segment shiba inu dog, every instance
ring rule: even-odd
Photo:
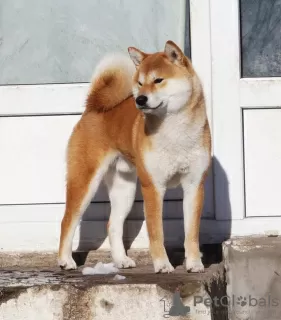
[[[148,54],[132,47],[128,49],[130,56],[114,55],[105,57],[96,68],[86,102],[86,109],[73,131],[68,144],[66,210],[62,221],[58,264],[65,269],[75,269],[76,265],[72,257],[72,240],[79,221],[94,195],[100,183],[104,181],[108,189],[111,206],[111,212],[108,229],[112,258],[118,268],[135,267],[135,262],[126,255],[122,239],[124,222],[133,205],[138,177],[140,182],[144,203],[144,209],[150,245],[150,251],[155,271],[165,273],[172,272],[173,268],[167,256],[164,243],[162,220],[163,197],[167,188],[181,185],[184,193],[183,207],[184,216],[186,269],[191,272],[204,272],[199,245],[199,228],[204,196],[204,183],[211,160],[211,137],[205,107],[204,97],[200,81],[189,60],[175,43],[168,41],[163,52]]]

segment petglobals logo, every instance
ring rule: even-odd
[[[182,316],[183,317],[188,317],[188,319],[190,319],[188,316],[190,312],[190,308],[189,306],[185,306],[182,301],[180,295],[180,290],[181,289],[177,288],[173,296],[172,304],[171,304],[163,298],[159,301],[163,303],[164,311],[163,317],[166,318]]]
[[[248,306],[249,307],[256,307],[275,308],[279,306],[281,301],[277,298],[273,297],[269,294],[268,296],[263,297],[259,297],[251,295],[243,295],[235,296],[237,295],[208,298],[204,298],[200,296],[195,296],[193,302],[194,306],[198,306],[197,305],[202,303],[207,307],[211,307],[212,305],[216,307],[222,307],[220,306],[227,307],[231,306],[233,307],[237,306],[244,307]]]

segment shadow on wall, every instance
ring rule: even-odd
[[[204,219],[204,223],[201,224],[200,241],[205,243],[200,246],[203,253],[203,261],[206,266],[212,263],[220,262],[222,258],[222,242],[230,237],[231,231],[231,211],[228,188],[228,180],[225,172],[218,160],[213,157],[212,169],[209,173],[209,179],[216,182],[219,187],[213,190],[208,189],[214,197],[215,203],[220,205],[220,211],[225,212],[224,220],[214,224],[215,221],[211,219]],[[109,199],[104,197],[102,202],[92,202],[81,219],[79,245],[74,257],[78,264],[84,264],[87,257],[87,251],[99,249],[107,238],[107,224],[110,212],[110,202],[103,202]],[[171,261],[175,266],[183,263],[184,257],[183,242],[184,244],[184,226],[183,221],[177,219],[176,229],[170,224],[171,220],[166,219],[164,225],[164,232],[166,243],[167,252]],[[137,200],[134,205],[125,223],[123,236],[125,248],[129,249],[140,232],[144,222],[143,207],[142,200]],[[174,215],[178,217],[183,217],[182,202],[169,200],[169,205],[165,205],[163,214],[164,218],[172,209]],[[98,198],[105,195],[105,187],[101,186],[99,191],[93,201]],[[178,245],[174,246],[169,239],[177,239],[177,244],[181,241],[182,247],[178,249]],[[138,185],[137,199],[140,199],[140,189]],[[207,242],[215,243],[215,245],[205,244]],[[220,189],[220,195],[214,191]],[[205,201],[209,195],[205,194]]]
[[[210,174],[212,175],[213,187],[214,209],[215,215],[218,211],[222,214],[219,221],[214,220],[212,221],[205,220],[201,225],[200,235],[200,239],[204,239],[204,242],[210,243],[212,244],[203,244],[201,250],[203,254],[203,262],[205,266],[207,266],[213,263],[218,263],[222,261],[222,243],[231,237],[232,221],[232,214],[229,193],[229,181],[226,172],[217,158],[213,156],[212,161],[212,168]]]
[[[226,173],[224,169],[216,157],[213,157],[212,161],[213,163],[214,181],[218,187],[214,188],[215,192],[215,201],[220,207],[220,212],[223,212],[223,220],[227,221],[226,220],[231,222],[232,218],[232,214],[230,201],[229,194],[229,181]],[[231,224],[229,227],[224,233],[230,235],[231,231]],[[230,232],[225,232],[228,230]]]

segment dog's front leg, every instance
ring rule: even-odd
[[[186,267],[187,271],[192,272],[204,272],[204,267],[201,260],[201,254],[199,248],[199,236],[201,215],[203,207],[204,201],[204,178],[197,179],[188,175],[182,180],[182,185],[184,193],[183,207],[184,215],[185,243],[184,241],[186,263]]]
[[[164,245],[163,223],[162,219],[163,199],[165,191],[165,188],[158,188],[152,184],[146,185],[142,185],[142,191],[144,202],[144,209],[146,220],[147,228],[150,244],[150,252],[153,260],[154,268],[156,273],[168,273],[173,271],[174,269],[169,261]]]

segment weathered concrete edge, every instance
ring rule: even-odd
[[[70,284],[63,284],[59,285],[42,285],[25,288],[18,287],[10,288],[0,288],[0,312],[6,314],[10,311],[17,313],[21,312],[22,306],[34,303],[35,309],[42,306],[39,301],[43,296],[47,297],[44,303],[48,306],[49,302],[48,298],[57,301],[55,310],[47,310],[51,315],[53,311],[61,316],[57,319],[77,320],[82,312],[85,319],[92,319],[93,314],[100,317],[105,313],[110,312],[118,319],[121,319],[120,311],[117,305],[120,304],[120,292],[126,293],[126,304],[130,303],[130,308],[139,313],[141,309],[145,314],[149,311],[141,308],[136,301],[146,299],[148,305],[153,304],[157,306],[159,312],[167,313],[168,306],[172,305],[173,292],[164,289],[156,284],[130,284],[104,285],[100,285],[93,287],[83,288]],[[194,285],[192,292],[185,291],[187,286],[183,284],[180,288],[181,296],[184,304],[190,306],[190,314],[192,319],[212,319],[210,308],[202,304],[195,306],[193,305],[194,295],[200,295],[204,300],[208,298],[209,294],[206,290],[206,285],[211,286],[209,281],[208,284],[200,283]],[[166,303],[166,308],[161,304],[164,300]],[[28,309],[26,312],[34,312]],[[95,310],[93,312],[93,306],[95,306]],[[190,290],[190,285],[187,289]],[[37,309],[37,312],[41,310]]]
[[[34,309],[38,313],[44,305],[48,306],[52,301],[56,300],[56,307],[50,307],[50,310],[44,310],[51,316],[58,315],[56,319],[64,319],[73,320],[80,319],[81,314],[83,314],[83,319],[92,319],[93,315],[99,319],[103,318],[104,314],[109,313],[116,319],[127,319],[124,315],[120,313],[120,304],[123,303],[130,307],[128,313],[128,320],[130,315],[142,312],[146,314],[149,312],[155,313],[158,308],[159,320],[161,315],[167,313],[168,308],[172,303],[172,292],[163,289],[155,284],[139,284],[135,285],[129,284],[111,286],[109,285],[102,285],[85,289],[79,288],[73,285],[67,284],[63,285],[42,285],[23,289],[21,288],[13,288],[14,293],[8,292],[8,297],[6,288],[0,290],[2,297],[0,307],[0,313],[4,314],[13,314],[17,317],[23,312],[30,317],[34,312],[32,309],[26,310],[23,305],[33,305]],[[190,303],[191,313],[195,315],[192,319],[211,319],[210,314],[207,307],[202,304],[194,309]],[[199,294],[204,297],[206,294],[202,286],[198,286],[193,294]],[[192,301],[192,294],[183,298],[183,302]],[[165,309],[163,304],[164,300],[166,304]],[[202,314],[204,314],[205,318],[201,318]],[[43,298],[45,303],[40,302]],[[122,292],[122,300],[120,295]],[[143,301],[146,301],[146,306]]]
[[[161,312],[161,307],[158,302],[162,299],[171,304],[173,295],[177,287],[180,291],[180,294],[184,304],[189,306],[193,315],[192,319],[212,319],[211,314],[215,312],[217,313],[216,319],[224,319],[222,310],[215,310],[212,305],[211,309],[202,303],[194,306],[194,296],[200,296],[204,300],[212,298],[221,294],[223,285],[224,273],[224,269],[222,264],[211,267],[205,276],[197,278],[201,280],[196,280],[196,277],[179,279],[175,277],[174,283],[167,284],[163,283],[134,283],[114,284],[110,283],[104,284],[85,280],[82,284],[78,283],[42,284],[29,287],[19,287],[0,288],[0,311],[7,312],[7,308],[16,305],[20,311],[22,302],[27,303],[33,299],[40,306],[40,299],[43,300],[42,296],[47,294],[53,300],[59,301],[59,305],[58,309],[62,310],[63,318],[57,319],[78,319],[83,309],[83,314],[89,314],[89,320],[94,312],[89,309],[94,303],[98,311],[99,316],[103,315],[104,310],[110,311],[118,313],[120,311],[118,306],[114,309],[119,302],[118,294],[127,292],[125,300],[132,305],[136,302],[134,299],[133,294],[137,295],[139,299],[146,299],[148,304],[153,303]],[[111,292],[110,299],[107,299],[107,295],[103,292]],[[147,308],[144,304],[141,308]],[[44,303],[50,303],[46,300]],[[64,299],[59,297],[65,297]]]

